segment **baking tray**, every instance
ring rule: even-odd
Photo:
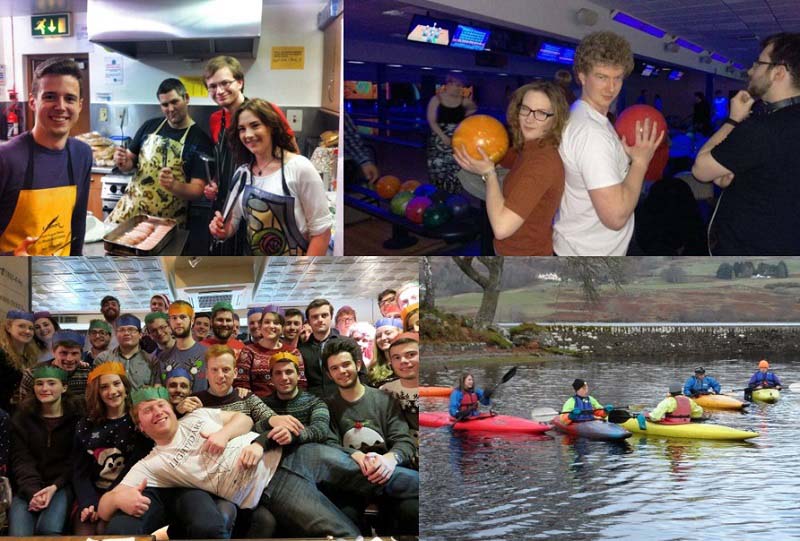
[[[177,223],[174,219],[163,218],[147,215],[138,215],[123,222],[103,237],[104,247],[105,251],[110,254],[119,255],[149,256],[158,254],[172,239],[175,235],[177,227]],[[118,240],[129,231],[133,229],[140,223],[148,220],[157,225],[165,224],[171,226],[164,236],[155,247],[149,250],[143,250],[136,247],[118,242]]]

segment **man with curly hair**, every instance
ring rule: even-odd
[[[559,149],[566,173],[566,182],[558,216],[554,225],[553,244],[557,255],[625,255],[634,230],[634,211],[638,202],[647,167],[656,149],[664,137],[664,133],[657,133],[655,123],[647,119],[642,123],[636,122],[636,141],[620,140],[607,116],[610,108],[620,91],[624,80],[633,70],[633,55],[629,43],[622,37],[611,32],[598,32],[587,35],[580,43],[575,53],[574,72],[582,87],[582,96],[573,106]]]

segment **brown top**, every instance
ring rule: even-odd
[[[506,239],[493,241],[497,255],[553,256],[552,235],[553,231],[552,224],[564,190],[565,178],[564,168],[557,147],[549,145],[540,148],[538,141],[527,141],[504,181],[502,189],[506,207],[524,219],[524,222],[516,232]]]

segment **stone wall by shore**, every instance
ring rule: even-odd
[[[592,355],[638,356],[656,354],[661,355],[708,354],[762,354],[773,351],[788,351],[800,348],[800,327],[788,326],[707,326],[660,325],[656,326],[605,326],[600,324],[589,326],[555,325],[547,326],[533,338],[543,347],[557,348],[569,354]],[[423,355],[454,355],[485,351],[486,344],[423,344]]]

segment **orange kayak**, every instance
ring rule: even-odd
[[[422,386],[421,386],[419,389],[419,396],[424,397],[442,397],[449,398],[450,394],[451,394],[453,389],[449,387]]]

